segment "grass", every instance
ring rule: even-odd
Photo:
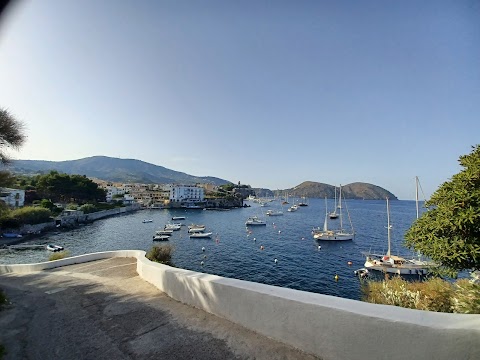
[[[382,281],[367,281],[362,285],[363,300],[372,303],[399,306],[407,308],[439,312],[456,313],[480,313],[480,284],[465,279],[459,280],[453,283],[439,278],[431,278],[422,282],[409,282],[395,276],[394,278]]]
[[[70,253],[67,251],[62,251],[58,252],[54,252],[53,254],[51,254],[48,260],[51,261],[62,259],[70,256]]]
[[[149,260],[167,265],[172,266],[174,266],[171,260],[172,255],[174,248],[170,245],[157,245],[153,247],[147,252],[146,256]]]

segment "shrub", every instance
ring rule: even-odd
[[[172,266],[174,266],[171,260],[173,249],[174,248],[170,245],[162,245],[160,246],[156,245],[158,246],[154,246],[147,252],[146,256],[149,260],[167,265]]]
[[[46,222],[50,221],[51,214],[50,210],[40,207],[36,207],[29,206],[25,207],[12,210],[8,216],[12,220],[20,225],[27,224],[37,224]]]
[[[375,281],[369,281],[362,287],[363,295],[363,300],[371,303],[391,305],[414,309],[442,312],[453,312],[452,305],[452,297],[454,290],[452,284],[439,278],[432,278],[422,282],[409,282],[398,277],[379,282]]]
[[[67,251],[62,251],[58,252],[54,252],[54,253],[50,255],[48,260],[51,261],[62,259],[70,256],[70,253]]]
[[[87,214],[92,213],[98,211],[95,205],[87,203],[79,207],[79,210],[83,211],[84,214]]]
[[[457,281],[454,285],[455,291],[452,300],[452,307],[454,312],[459,313],[480,314],[480,284],[466,279],[462,279]]]

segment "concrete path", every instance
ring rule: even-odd
[[[136,271],[136,258],[112,258],[25,275],[13,274],[0,276],[0,287],[6,294],[11,304],[0,312],[0,341],[7,350],[6,359],[216,359],[319,359],[195,308],[190,307],[173,300],[139,277]]]

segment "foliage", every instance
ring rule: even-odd
[[[44,223],[50,221],[51,214],[50,210],[44,208],[34,207],[30,207],[26,207],[15,209],[10,212],[7,217],[2,219],[2,226],[6,227],[3,221],[13,220],[13,223],[18,223],[19,225],[28,224],[35,224]],[[13,228],[18,227],[17,225]]]
[[[167,265],[172,266],[174,266],[171,260],[173,249],[174,248],[170,245],[157,245],[153,247],[147,252],[146,256],[149,260]]]
[[[47,209],[51,210],[57,207],[56,206],[51,200],[46,199],[42,199],[40,202],[40,206]]]
[[[43,197],[48,198],[55,202],[75,202],[81,204],[89,202],[104,201],[106,195],[105,190],[99,188],[97,184],[86,177],[81,175],[72,175],[60,173],[56,171],[52,171],[48,174],[38,176],[36,185],[38,193],[42,195]]]
[[[0,360],[3,359],[5,354],[6,354],[6,350],[4,346],[5,345],[0,344]]]
[[[21,147],[25,141],[26,137],[24,133],[24,125],[20,122],[14,118],[14,116],[4,109],[0,109],[0,162],[4,164],[4,165],[10,163],[11,159],[7,155],[3,149],[5,148],[10,148],[17,149]]]
[[[98,211],[95,205],[91,204],[85,204],[81,206],[80,205],[79,210],[83,211],[84,214],[87,214],[92,213]]]
[[[228,183],[230,184],[227,184],[219,186],[219,190],[222,189],[220,190],[228,191],[232,191],[234,189],[235,185],[232,183]]]
[[[442,184],[425,204],[430,209],[421,216],[411,227],[405,235],[405,241],[407,246],[427,256],[441,266],[451,276],[462,270],[480,270],[480,145],[476,145],[471,153],[460,157],[459,162],[463,169],[450,180]]]
[[[10,172],[3,170],[1,171],[0,172],[0,187],[10,187],[14,186],[15,182],[15,178]]]
[[[395,277],[391,279],[382,281],[367,281],[362,285],[363,300],[371,303],[391,305],[414,309],[441,312],[471,313],[480,314],[480,285],[466,279],[462,279],[452,283],[437,277],[429,279],[423,282],[409,282],[399,277]]]
[[[51,261],[62,259],[70,256],[70,254],[69,252],[65,250],[66,251],[55,252],[50,255],[48,260]]]
[[[455,282],[455,291],[454,295],[452,299],[452,304],[453,312],[462,313],[476,314],[480,314],[480,284],[466,279],[462,279]]]

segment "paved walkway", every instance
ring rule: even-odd
[[[6,359],[206,359],[318,359],[304,353],[198,309],[184,305],[170,298],[140,278],[136,272],[136,258],[113,258],[54,269],[26,275],[14,274],[0,276],[0,288],[4,290],[11,304],[0,312],[0,342],[7,350]]]

